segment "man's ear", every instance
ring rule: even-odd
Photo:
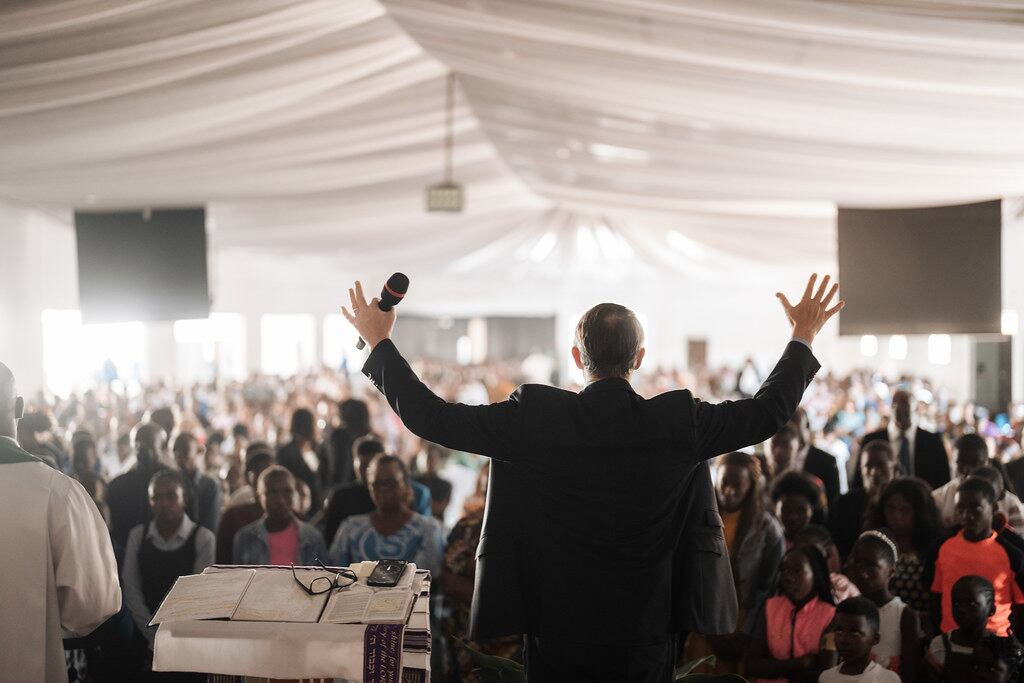
[[[24,416],[24,401],[23,397],[19,396],[15,399],[15,419],[18,420],[22,419]]]
[[[577,346],[574,345],[571,350],[571,354],[575,363],[576,367],[581,370],[585,369],[582,361],[580,352]]]
[[[644,358],[646,349],[643,347],[641,347],[636,357],[635,364],[634,362],[633,370],[639,369]]]

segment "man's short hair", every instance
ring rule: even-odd
[[[639,321],[630,309],[615,303],[600,303],[583,314],[576,327],[575,343],[585,370],[590,376],[598,378],[627,376],[633,368],[638,354],[644,342],[644,333]]]
[[[993,584],[986,578],[976,575],[964,575],[952,585],[951,593],[958,591],[960,589],[966,589],[979,592],[987,597],[991,604],[995,604],[995,593]]]
[[[244,457],[244,470],[248,472],[263,468],[267,464],[273,464],[276,460],[274,452],[268,443],[260,441],[256,442],[252,442],[246,449]]]
[[[184,478],[178,470],[164,469],[155,473],[150,479],[148,486],[149,489],[155,488],[158,484],[169,483],[174,485],[181,489],[184,493],[186,489]]]
[[[989,458],[989,453],[988,446],[984,438],[975,433],[970,433],[960,436],[954,443],[954,448],[959,455],[969,455],[977,462],[981,462]]]
[[[879,438],[870,441],[862,447],[862,452],[865,456],[871,452],[884,452],[890,461],[896,461],[896,453],[892,445],[888,440]]]
[[[786,423],[773,435],[773,439],[777,438],[788,442],[794,440],[798,441],[802,446],[804,443],[803,434],[792,423]]]
[[[385,448],[382,441],[375,435],[371,434],[356,439],[353,445],[353,455],[361,459],[364,459],[385,452]]]
[[[257,491],[265,490],[271,480],[286,479],[290,481],[295,485],[295,478],[291,471],[284,467],[279,465],[272,465],[263,470],[257,481]]]
[[[836,615],[844,614],[864,617],[876,634],[880,630],[880,618],[877,606],[869,599],[863,596],[856,596],[845,599],[836,606]]]
[[[396,455],[386,454],[375,456],[367,468],[368,473],[370,467],[378,468],[386,465],[393,464],[397,466],[401,472],[406,486],[411,487],[412,480],[409,468],[403,460]]]
[[[981,494],[994,506],[996,502],[996,494],[994,486],[987,480],[983,478],[974,476],[970,476],[961,483],[957,491],[959,493],[977,492]]]

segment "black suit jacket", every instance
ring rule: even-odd
[[[913,453],[914,473],[906,473],[924,480],[934,489],[938,488],[949,482],[951,478],[949,459],[941,435],[928,431],[918,427],[915,434]],[[861,448],[858,452],[854,477],[854,486],[862,486],[862,475],[860,469],[860,450],[867,444],[874,440],[889,440],[888,430],[883,429],[865,435],[861,440]]]
[[[523,385],[506,401],[481,407],[446,403],[421,383],[389,339],[376,345],[363,369],[411,431],[430,442],[494,458],[478,557],[470,636],[477,639],[515,633],[593,643],[648,643],[663,640],[720,609],[726,613],[718,632],[731,632],[735,625],[735,597],[722,528],[705,462],[708,458],[767,439],[789,420],[818,365],[807,346],[792,342],[754,399],[716,404],[701,402],[684,389],[645,399],[635,393],[626,379],[609,378],[593,382],[578,394],[544,385]]]

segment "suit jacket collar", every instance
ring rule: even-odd
[[[608,391],[626,391],[636,394],[628,379],[612,377],[613,378],[605,378],[593,381],[581,390],[579,394],[585,394]]]

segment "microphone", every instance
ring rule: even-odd
[[[391,310],[395,306],[402,301],[408,290],[409,284],[409,277],[399,272],[395,272],[387,281],[384,285],[379,298],[378,306],[380,310],[386,312]],[[359,350],[363,349],[366,345],[364,340],[360,336],[356,348]]]

